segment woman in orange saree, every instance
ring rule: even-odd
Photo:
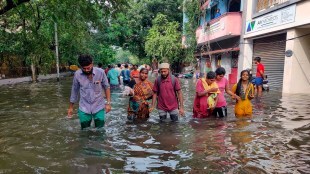
[[[129,87],[132,88],[130,95],[131,95],[130,99],[129,100],[128,111],[128,117],[127,115],[128,120],[140,120],[144,121],[148,119],[149,117],[149,104],[148,100],[152,99],[153,93],[152,88],[153,90],[153,84],[147,79],[148,77],[148,70],[144,68],[142,68],[139,74],[139,78],[134,79],[129,82]]]

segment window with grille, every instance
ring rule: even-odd
[[[275,6],[283,3],[288,1],[290,0],[255,0],[257,1],[256,12],[260,12],[267,9],[271,8]]]

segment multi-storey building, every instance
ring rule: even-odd
[[[213,71],[220,66],[226,68],[226,76],[230,83],[236,83],[237,79],[239,49],[240,51],[239,45],[242,28],[242,15],[241,11],[243,2],[240,0],[200,0],[200,9],[201,13],[200,20],[200,24],[196,31],[197,46],[197,50],[195,54],[198,59],[199,57],[200,65],[200,70],[202,73],[206,73],[207,69],[210,70],[210,68],[206,68],[206,64],[211,65]]]
[[[240,44],[240,53],[238,66],[239,68],[239,73],[242,69],[253,68],[254,75],[256,71],[256,67],[253,62],[254,58],[260,56],[265,67],[265,72],[268,76],[269,84],[271,90],[278,90],[284,93],[310,93],[310,0],[246,0],[243,5],[244,6],[243,15],[245,19],[243,25],[244,34],[243,36],[244,40]]]

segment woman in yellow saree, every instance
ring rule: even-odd
[[[232,87],[232,91],[235,95],[232,97],[236,98],[235,113],[236,117],[251,117],[252,115],[252,106],[251,101],[254,97],[254,85],[249,81],[250,77],[250,72],[247,70],[243,70],[241,73],[241,77],[237,84],[236,84]]]
[[[139,78],[132,79],[129,83],[129,87],[133,89],[132,90],[130,94],[131,96],[129,100],[128,110],[128,114],[127,118],[130,120],[141,120],[146,121],[149,117],[149,104],[147,100],[151,99],[153,95],[153,84],[147,79],[148,77],[148,70],[144,68],[142,68],[139,74]]]

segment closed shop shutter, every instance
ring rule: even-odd
[[[277,90],[282,91],[283,80],[284,68],[285,55],[286,39],[286,34],[287,33],[268,37],[254,40],[253,45],[253,71],[252,71],[254,76],[256,73],[256,67],[257,67],[254,62],[254,58],[257,57],[261,57],[261,61],[262,63],[265,67],[265,73],[268,77],[269,82],[268,83],[270,90]]]

